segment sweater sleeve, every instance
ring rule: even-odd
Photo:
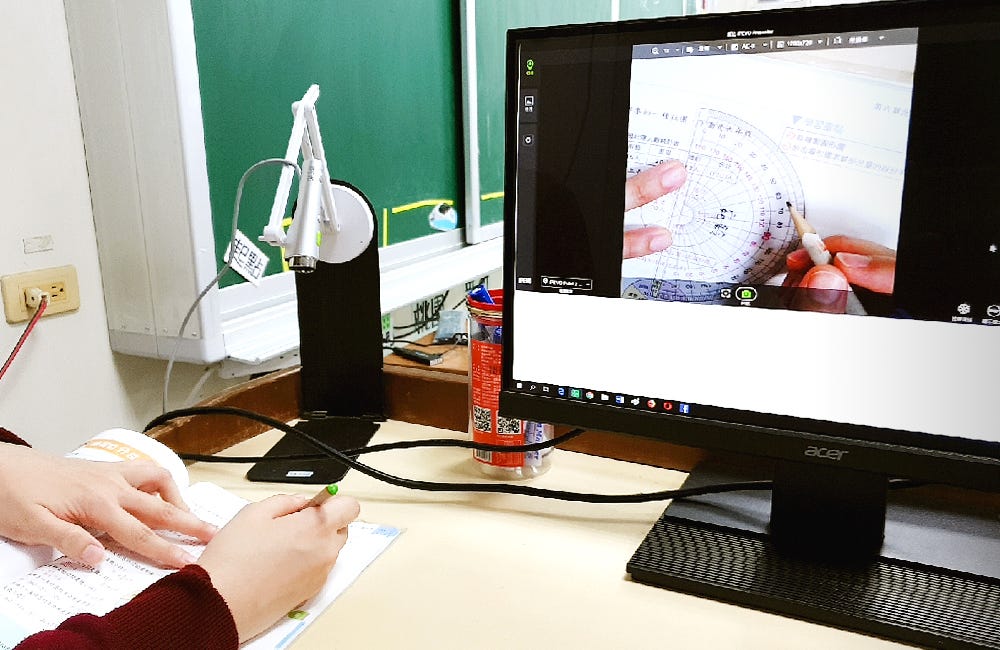
[[[203,648],[207,650],[224,650],[238,648],[238,636],[234,620],[223,598],[213,586],[209,576],[201,566],[192,564],[156,582],[127,603],[103,616],[81,614],[69,618],[56,629],[32,635],[16,646],[16,650],[50,650],[54,648],[69,650],[153,650],[165,648]]]
[[[215,589],[207,572],[199,565],[191,564],[159,580],[125,604],[103,616],[80,614],[69,618],[54,630],[41,632],[24,639],[15,650],[157,650],[163,648],[203,648],[207,650],[226,650],[238,647],[238,635],[233,617],[221,594]],[[24,440],[0,426],[0,443],[27,445]]]
[[[24,445],[28,444],[23,440],[8,430],[0,426],[0,442]]]

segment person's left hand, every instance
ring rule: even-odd
[[[0,444],[0,536],[26,544],[52,546],[71,558],[92,566],[98,565],[104,557],[105,548],[90,531],[103,531],[127,548],[164,566],[179,568],[196,560],[181,547],[172,544],[155,533],[154,529],[175,531],[208,542],[216,532],[216,527],[200,520],[189,511],[168,471],[152,463],[135,461],[117,462],[101,462],[55,457],[30,448],[11,444]]]
[[[625,212],[640,207],[680,188],[687,179],[687,173],[683,164],[676,160],[668,160],[626,179],[625,205]],[[623,259],[635,258],[666,250],[672,243],[672,235],[669,229],[661,226],[648,226],[624,232],[623,247]]]

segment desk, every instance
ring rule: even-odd
[[[384,484],[352,470],[340,484],[342,492],[361,501],[361,519],[403,528],[403,535],[293,644],[293,650],[328,648],[375,648],[632,649],[653,648],[880,649],[906,647],[883,640],[634,583],[625,576],[625,564],[666,504],[600,505],[573,503],[513,495],[417,492]],[[530,482],[534,486],[602,493],[626,493],[662,490],[680,486],[684,473],[557,449],[550,472]],[[360,460],[386,471],[407,477],[446,481],[471,481],[481,478],[468,449],[416,449],[373,454]],[[242,479],[246,466],[197,463],[190,466],[192,481],[210,480],[254,501],[276,492],[314,493],[317,488],[275,484],[250,483]],[[461,435],[425,426],[389,421],[382,426],[373,442]],[[226,453],[263,454],[280,436],[272,430],[233,447]]]

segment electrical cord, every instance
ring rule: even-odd
[[[217,363],[208,366],[204,369],[201,376],[190,390],[186,399],[184,400],[183,405],[186,406],[193,405],[198,401],[197,396],[206,383],[215,372],[217,372],[221,364]]]
[[[774,487],[773,481],[767,480],[746,481],[645,493],[614,495],[569,492],[509,484],[431,482],[397,477],[358,462],[352,457],[368,453],[423,447],[445,447],[478,449],[488,451],[527,452],[553,447],[581,435],[585,431],[578,428],[547,441],[517,446],[493,445],[455,439],[429,439],[386,443],[341,451],[331,447],[307,433],[282,421],[251,411],[234,407],[194,407],[173,410],[156,417],[145,426],[144,432],[174,419],[199,415],[231,415],[256,421],[289,434],[298,436],[322,450],[323,454],[258,457],[246,457],[188,454],[177,454],[184,460],[215,463],[254,463],[335,458],[349,467],[374,478],[399,487],[428,491],[506,493],[579,502],[618,504],[681,499],[697,496],[737,491],[768,490]],[[889,480],[889,489],[909,489],[929,485],[927,481],[894,478]]]
[[[448,343],[440,344],[442,343],[426,343],[415,341],[411,341],[404,338],[383,338],[383,345],[402,344],[419,347],[437,347],[443,345],[448,345]]]
[[[353,457],[368,453],[423,447],[451,447],[516,453],[538,451],[553,447],[573,439],[584,433],[584,429],[575,429],[550,440],[523,445],[496,445],[449,438],[429,439],[386,443],[339,451],[344,455]],[[288,424],[261,414],[236,407],[195,407],[177,409],[153,419],[145,427],[144,432],[173,419],[195,415],[232,415],[239,416],[266,424],[275,428],[292,428],[287,432],[298,436],[302,431]],[[180,453],[181,460],[215,463],[246,463],[317,460],[330,459],[329,453],[303,454],[280,456],[263,456],[241,457]]]
[[[37,323],[40,319],[48,306],[49,298],[47,295],[43,295],[41,299],[38,307],[19,338],[8,358],[0,369],[0,378],[2,378],[9,368],[25,342]]]
[[[162,411],[167,413],[170,379],[171,374],[183,338],[183,334],[189,322],[197,307],[211,289],[218,284],[231,267],[232,255],[230,260],[226,261],[216,276],[204,288],[195,299],[186,314],[179,328],[176,340],[166,366],[163,385],[162,404]],[[230,240],[231,243],[235,241],[237,231],[243,188],[248,177],[262,167],[279,164],[292,167],[297,175],[301,177],[301,171],[297,163],[281,158],[271,158],[259,161],[250,166],[243,174],[237,186],[235,198]]]
[[[418,448],[449,447],[513,453],[538,451],[554,447],[575,438],[585,432],[581,429],[576,429],[545,442],[523,445],[494,445],[454,439],[428,439],[413,441],[402,441],[372,445],[364,447],[341,450],[344,455],[354,458],[365,454],[396,450]],[[202,454],[178,453],[181,459],[187,461],[213,463],[233,463],[237,464],[324,460],[329,460],[330,456],[324,453],[264,456],[226,456]]]
[[[383,482],[403,488],[435,492],[461,492],[504,493],[577,502],[617,504],[649,502],[683,498],[708,494],[737,491],[771,489],[773,481],[749,481],[645,493],[614,495],[573,492],[540,488],[518,484],[438,482],[409,479],[390,474],[359,462],[304,431],[274,418],[243,409],[232,407],[191,407],[168,412],[156,417],[147,424],[144,431],[174,419],[196,415],[215,414],[232,415],[256,421],[289,434],[298,436],[350,468]],[[449,440],[449,445],[432,445],[464,447],[480,444]],[[405,443],[390,443],[394,445],[426,446],[429,441],[409,441]],[[523,446],[526,448],[547,445],[549,442]],[[511,451],[511,447],[501,446],[502,450]]]

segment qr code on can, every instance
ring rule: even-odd
[[[516,418],[510,418],[498,416],[497,421],[498,434],[503,435],[521,435],[521,421]]]
[[[492,433],[493,429],[492,424],[492,410],[475,405],[473,405],[472,412],[474,429],[482,432]]]

